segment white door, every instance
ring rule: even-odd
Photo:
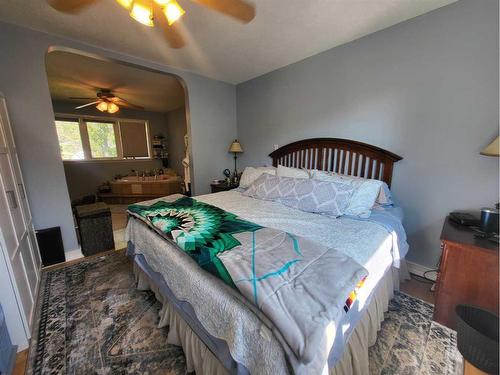
[[[34,307],[40,275],[40,257],[36,242],[34,240],[32,220],[26,196],[21,172],[4,99],[0,96],[0,213],[0,228],[5,246],[6,256],[8,258],[7,267],[16,286],[16,294],[19,306],[22,310],[23,320],[28,329],[25,331],[30,332]]]

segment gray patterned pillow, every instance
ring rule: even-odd
[[[252,197],[265,200],[275,201],[287,206],[308,212],[327,214],[335,217],[343,215],[349,203],[352,194],[354,190],[352,186],[342,183],[309,179],[304,179],[285,177],[279,177],[265,173],[258,177],[253,183],[243,194]]]

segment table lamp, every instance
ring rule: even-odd
[[[500,156],[500,151],[499,136],[497,136],[494,141],[489,144],[480,152],[481,155],[490,156],[496,156],[496,157]]]
[[[498,202],[496,205],[496,209],[484,208],[481,211],[481,228],[484,232],[489,233],[498,233],[499,217],[499,208],[500,204]],[[498,136],[479,153],[482,155],[488,156],[499,157],[500,155],[500,146],[499,141],[500,137]]]
[[[230,146],[228,152],[230,152],[234,154],[234,181],[236,182],[238,178],[237,165],[237,154],[243,152],[241,145],[237,139],[235,139]]]

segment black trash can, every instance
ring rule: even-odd
[[[499,370],[499,317],[493,313],[474,306],[466,305],[456,305],[457,321],[457,345],[460,352],[465,359],[477,368],[487,373],[494,374],[498,374]]]

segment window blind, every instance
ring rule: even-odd
[[[124,158],[131,157],[149,157],[149,150],[147,138],[148,137],[147,133],[146,124],[144,121],[120,121],[120,130],[122,143],[123,155]]]

